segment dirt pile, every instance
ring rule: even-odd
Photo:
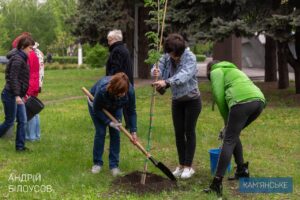
[[[146,181],[145,185],[141,184],[141,180],[142,172],[138,171],[135,171],[122,177],[120,177],[114,180],[112,184],[121,188],[124,190],[141,194],[146,193],[159,193],[163,191],[168,191],[173,189],[177,187],[176,182],[170,180],[161,176],[151,173],[147,173]]]

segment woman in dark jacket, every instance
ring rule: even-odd
[[[117,119],[121,122],[122,108],[127,109],[129,120],[129,127],[133,140],[133,144],[137,139],[136,132],[137,128],[136,123],[136,114],[135,95],[133,87],[130,83],[128,78],[125,73],[120,72],[112,76],[106,76],[99,80],[92,88],[90,92],[95,98],[93,103],[89,101],[88,108],[96,130],[94,141],[93,160],[94,164],[92,168],[92,173],[99,173],[103,165],[102,154],[103,156],[106,131],[106,128],[109,127],[110,140],[109,157],[109,166],[113,176],[117,176],[121,173],[119,169],[120,138],[119,127],[122,123],[116,123],[112,121],[106,116],[102,110],[103,108],[107,110]]]
[[[23,151],[28,150],[25,146],[25,125],[27,121],[25,105],[22,99],[26,94],[29,84],[29,68],[27,64],[28,54],[33,49],[34,42],[30,36],[25,36],[20,39],[16,49],[14,49],[6,56],[9,60],[5,73],[6,84],[2,92],[1,97],[3,103],[5,115],[5,120],[0,126],[0,137],[4,135],[9,128],[14,125],[15,118],[17,118],[16,151]]]

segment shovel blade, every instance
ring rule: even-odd
[[[170,168],[168,168],[162,163],[160,161],[156,167],[160,169],[170,180],[175,181],[176,181],[176,179],[172,172],[168,169]]]
[[[158,168],[171,180],[174,181],[176,181],[176,179],[172,172],[171,172],[169,168],[166,167],[163,163],[159,162],[157,162],[152,156],[148,158],[150,159],[149,160]]]

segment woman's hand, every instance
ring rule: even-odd
[[[24,104],[24,103],[21,97],[20,96],[16,96],[16,103],[19,104]]]
[[[166,87],[167,84],[166,84],[165,80],[159,80],[151,84],[154,86],[158,89]]]
[[[118,123],[111,121],[109,124],[109,126],[117,130],[118,131],[120,131],[120,128],[118,127],[122,126],[122,123]]]
[[[132,138],[131,136],[132,139],[131,140],[132,143],[136,145],[136,144],[138,140],[138,138],[136,132],[132,132],[134,133],[131,133]]]

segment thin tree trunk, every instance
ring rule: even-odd
[[[278,67],[279,78],[278,85],[278,89],[285,89],[289,87],[289,77],[288,70],[287,59],[287,55],[285,46],[285,42],[279,42],[279,40],[277,44],[278,49],[277,49]]]
[[[270,82],[277,81],[277,61],[276,48],[276,44],[275,40],[271,37],[270,36],[266,36],[265,53],[265,82]]]

